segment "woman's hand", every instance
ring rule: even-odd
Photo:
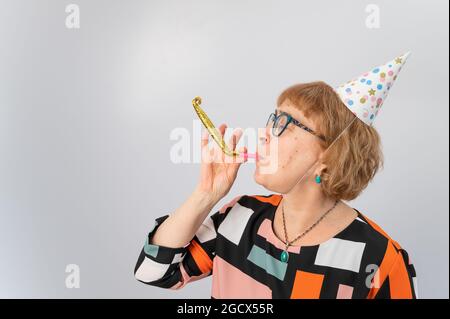
[[[201,145],[202,157],[200,179],[196,191],[202,193],[209,198],[213,205],[219,201],[228,193],[236,178],[238,170],[241,164],[247,160],[242,157],[226,155],[215,142],[211,148],[209,145],[209,132],[206,130],[202,137]],[[232,135],[227,145],[231,150],[235,150],[237,144],[242,135],[242,130],[235,130]],[[218,129],[223,138],[227,126],[226,124],[222,124]],[[246,152],[247,148],[243,147],[238,152]]]

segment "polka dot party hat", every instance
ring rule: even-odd
[[[392,60],[383,65],[376,67],[356,78],[351,80],[335,89],[341,99],[348,108],[360,119],[365,123],[370,126],[372,125],[374,120],[378,113],[399,73],[411,52],[409,52]]]

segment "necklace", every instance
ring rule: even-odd
[[[318,224],[322,221],[325,216],[337,206],[338,200],[336,200],[333,206],[324,213],[316,222],[290,242],[287,237],[286,222],[285,223],[284,205],[282,201],[282,211],[283,223],[285,239],[286,248],[283,251],[280,256],[280,260],[283,262],[287,263],[289,256],[288,249],[290,245],[307,234],[310,231]]]

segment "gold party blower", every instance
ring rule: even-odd
[[[241,153],[235,150],[231,150],[225,142],[222,136],[209,118],[204,111],[200,106],[202,102],[201,97],[197,96],[192,100],[192,104],[199,118],[214,140],[225,154],[229,156],[239,156],[245,159],[249,158],[253,158],[257,159],[258,155],[257,153],[253,154],[247,153]]]

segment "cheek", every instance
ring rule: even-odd
[[[318,159],[318,154],[316,149],[311,145],[306,144],[299,141],[294,140],[290,145],[284,145],[280,147],[280,151],[278,167],[278,171],[277,175],[286,181],[290,181],[293,179],[297,179],[299,175],[304,175]]]
[[[307,144],[296,138],[290,138],[288,139],[280,139],[278,142],[277,151],[273,153],[274,157],[271,156],[270,163],[267,165],[257,165],[254,177],[257,183],[273,191],[282,192],[287,187],[289,188],[299,177],[306,173],[310,165],[312,165],[317,158],[316,154],[312,146]],[[271,167],[268,174],[267,172],[268,165]]]
[[[280,169],[283,169],[291,167],[295,162],[299,160],[299,157],[302,152],[301,150],[305,148],[305,146],[298,142],[296,138],[286,143],[280,144],[278,158],[279,165],[278,165]]]

